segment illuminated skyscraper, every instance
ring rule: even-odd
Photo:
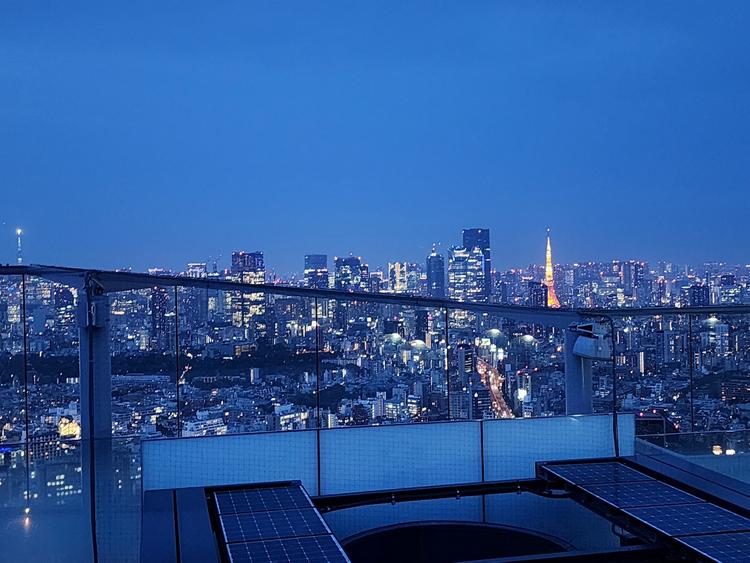
[[[329,275],[327,261],[327,255],[323,254],[311,254],[305,255],[304,264],[304,282],[306,287],[322,289],[328,288],[328,281]]]
[[[369,290],[369,268],[367,264],[363,264],[360,257],[350,256],[348,257],[334,257],[335,273],[334,278],[335,284],[335,288],[348,291],[365,291]]]
[[[546,262],[545,267],[545,284],[547,287],[547,306],[553,308],[560,308],[560,303],[555,293],[554,280],[554,273],[552,259],[551,242],[550,235],[550,231],[548,228],[547,233]]]
[[[448,294],[449,298],[460,301],[477,302],[486,302],[484,270],[484,259],[482,251],[478,246],[472,249],[462,248],[452,248],[450,252],[448,271]]]
[[[266,311],[264,293],[251,293],[243,291],[240,295],[232,295],[232,312],[233,322],[235,326],[251,329],[257,336],[265,332],[265,322],[263,318]],[[262,251],[251,252],[237,251],[232,253],[231,262],[231,268],[232,274],[245,284],[265,284],[265,273],[264,256]]]
[[[169,300],[169,295],[166,289],[161,286],[157,286],[152,289],[150,301],[151,327],[150,333],[152,349],[161,351],[168,349],[170,338],[170,330],[174,325],[174,321],[168,323],[168,311],[170,307]]]
[[[16,230],[17,240],[17,262],[18,264],[22,264],[23,260],[22,255],[22,240],[21,238],[23,233],[21,228],[17,228]]]
[[[405,262],[388,263],[388,283],[389,291],[393,293],[406,293],[407,283],[406,277],[407,275],[407,263]]]
[[[527,298],[526,302],[529,307],[549,307],[549,303],[548,294],[549,296],[548,288],[544,283],[533,281],[527,281]]]
[[[231,262],[231,270],[233,274],[241,276],[243,282],[260,284],[265,283],[265,275],[264,256],[262,251],[250,252],[236,251],[232,253]]]
[[[488,228],[463,229],[463,245],[468,251],[472,251],[474,248],[478,248],[481,252],[483,256],[483,272],[484,270],[483,283],[484,301],[490,300],[492,286],[491,267],[490,232]]]
[[[188,263],[186,273],[188,277],[195,278],[207,278],[207,263]]]
[[[445,298],[445,266],[443,256],[437,253],[435,247],[427,258],[426,263],[428,293],[430,297],[437,298]]]

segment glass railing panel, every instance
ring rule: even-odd
[[[181,436],[188,437],[315,428],[317,423],[318,363],[319,357],[316,353],[315,300],[246,291],[224,291],[182,288],[179,292],[180,328],[180,402]],[[323,388],[323,396],[327,398],[330,393]]]
[[[390,489],[482,481],[481,456],[481,425],[475,421],[457,422],[442,422],[421,424],[345,427],[320,431],[321,494]]]
[[[694,430],[702,432],[720,430],[743,430],[748,428],[748,417],[750,413],[750,333],[750,315],[729,315],[718,312],[702,316],[694,316],[692,332],[693,389],[695,425]]]
[[[112,422],[113,436],[172,437],[177,435],[177,405],[175,288],[157,285],[157,279],[153,288],[110,293],[110,320],[112,363]]]
[[[561,330],[538,323],[522,322],[486,313],[462,310],[448,311],[450,350],[451,419],[501,419],[559,415],[565,413],[563,335]]]
[[[447,419],[448,410],[445,362],[445,323],[443,311],[436,309],[359,301],[353,293],[351,300],[320,300],[325,308],[320,315],[321,372],[323,390],[338,389],[338,400],[334,402],[321,399],[323,427],[353,426],[423,422]]]
[[[742,406],[750,402],[748,378],[750,344],[748,316],[723,314],[718,309],[715,314],[638,316],[615,319],[615,356],[617,375],[617,412],[636,412],[637,430],[638,435],[699,431],[740,429],[748,427]],[[594,402],[606,408],[611,401],[607,390],[612,377],[606,375],[606,367],[601,365],[602,375],[594,374]]]
[[[26,276],[26,291],[25,308],[26,312],[28,353],[26,369],[29,392],[29,405],[28,420],[30,440],[78,439],[81,435],[79,368],[79,334],[77,316],[78,288],[36,277]]]
[[[652,315],[614,318],[614,347],[616,382],[616,400],[613,407],[612,393],[613,369],[611,362],[598,362],[598,370],[594,377],[594,401],[601,406],[602,411],[616,409],[618,413],[636,413],[636,433],[642,434],[689,431],[691,426],[691,406],[692,402],[689,346],[690,318],[686,315]]]
[[[25,423],[24,346],[24,325],[22,321],[22,276],[1,276],[0,281],[0,444],[7,442],[21,442],[25,435]]]
[[[141,508],[140,449],[137,439],[94,441],[50,439],[29,444],[29,463],[27,472],[25,444],[0,444],[0,541],[4,561],[45,561],[65,563],[83,563],[95,560],[92,530],[96,530],[98,561],[138,562],[139,557]]]

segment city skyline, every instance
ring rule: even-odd
[[[384,256],[382,261],[373,260],[369,254],[353,251],[338,254],[322,249],[310,251],[301,250],[296,260],[289,251],[285,254],[286,258],[282,263],[290,266],[279,266],[273,259],[269,260],[269,253],[265,248],[247,245],[224,249],[220,252],[206,256],[187,256],[164,263],[140,262],[140,267],[132,264],[106,262],[99,264],[66,263],[65,266],[86,267],[101,269],[118,269],[122,268],[145,272],[151,269],[166,268],[174,272],[183,272],[186,265],[192,262],[204,262],[210,266],[215,262],[220,270],[231,268],[231,256],[233,252],[262,252],[268,265],[267,271],[286,278],[293,277],[301,279],[305,269],[305,256],[324,255],[328,256],[332,266],[334,258],[354,256],[360,258],[372,268],[387,270],[388,264],[395,260],[424,264],[427,258],[434,249],[446,259],[452,248],[461,246],[460,228],[454,238],[445,242],[433,242],[428,245],[428,250],[422,255],[415,255],[414,250],[407,254],[402,251],[383,249],[371,256]],[[558,259],[559,255],[568,256],[571,252],[561,251],[557,233],[555,233],[555,244],[554,265],[619,262],[633,260],[651,263],[666,262],[677,265],[694,267],[709,263],[723,263],[728,265],[745,266],[750,264],[750,260],[733,261],[714,256],[696,260],[676,260],[666,256],[661,256],[651,259],[641,254],[588,258]],[[5,251],[0,253],[0,264],[21,263],[21,232],[23,236],[23,262],[53,266],[63,264],[36,259],[27,254],[28,238],[27,229],[15,226],[8,238]],[[492,270],[498,272],[540,265],[544,266],[547,259],[543,250],[540,254],[537,247],[536,256],[530,256],[528,261],[510,259],[493,250],[495,259]],[[547,237],[551,229],[545,226],[543,231]],[[489,232],[493,232],[493,228],[484,228]],[[495,244],[503,245],[503,240]]]

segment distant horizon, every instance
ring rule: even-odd
[[[432,244],[421,259],[398,257],[394,252],[394,257],[382,263],[372,261],[364,254],[355,252],[343,254],[335,254],[321,250],[305,252],[299,255],[299,269],[283,270],[275,267],[267,252],[262,248],[248,247],[234,249],[221,254],[221,259],[216,261],[219,272],[229,268],[232,252],[250,252],[261,251],[264,255],[266,272],[286,277],[301,277],[304,269],[304,256],[312,254],[327,254],[329,271],[333,271],[333,262],[336,257],[353,255],[359,257],[367,264],[377,270],[387,268],[388,263],[401,262],[418,263],[423,267],[427,257],[432,250]],[[105,265],[61,263],[29,260],[24,249],[24,265],[38,265],[87,268],[108,270],[129,269],[135,272],[146,273],[149,269],[164,268],[176,273],[184,272],[188,263],[206,263],[207,269],[211,272],[213,256],[188,258],[181,263],[152,263],[142,262],[140,266],[114,263]],[[734,262],[717,258],[694,261],[677,261],[663,258],[651,259],[641,256],[563,260],[558,260],[554,230],[551,235],[554,265],[566,265],[596,263],[608,263],[631,260],[644,261],[651,267],[662,261],[678,266],[696,267],[711,263],[720,263],[732,267],[750,267],[750,262]],[[493,270],[501,272],[516,269],[526,269],[531,266],[544,267],[544,246],[547,231],[545,227],[542,245],[541,258],[504,266],[498,266],[492,238],[491,243]],[[460,245],[460,235],[455,244],[438,246],[436,251],[447,259],[451,247]],[[15,259],[0,262],[9,265],[15,265]],[[13,228],[14,242],[16,229]],[[489,229],[491,238],[493,229]],[[26,239],[23,240],[25,250]],[[15,241],[13,250],[15,254]]]

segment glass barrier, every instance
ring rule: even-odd
[[[149,289],[118,292],[110,295],[110,323],[112,355],[112,419],[113,437],[137,435],[147,438],[177,436],[177,387],[175,291],[173,287],[155,285]]]
[[[23,321],[23,289],[21,276],[1,276],[0,281],[0,444],[8,442],[22,442],[25,438],[25,424],[27,419],[25,415],[25,365],[24,361],[25,325]]]
[[[445,344],[444,315],[442,310],[359,301],[353,296],[353,301],[333,300],[318,300],[319,346],[321,378],[321,427],[376,425],[432,421],[446,419],[448,410],[445,359]]]
[[[180,345],[179,366],[181,436],[188,437],[315,428],[317,423],[317,396],[318,388],[314,300],[258,293],[180,288],[178,292]]]
[[[137,439],[92,441],[51,439],[36,440],[29,444],[27,465],[25,444],[0,444],[0,512],[3,516],[0,531],[3,561],[46,561],[64,563],[83,563],[94,560],[92,530],[96,531],[98,561],[138,562],[139,556],[141,508],[140,445]]]
[[[540,323],[522,322],[487,313],[454,310],[448,312],[450,345],[451,419],[499,419],[553,416],[565,414],[564,332],[560,329]]]
[[[77,288],[35,277],[25,276],[25,309],[27,336],[26,374],[28,378],[29,402],[28,422],[30,442],[58,439],[79,439],[81,435],[79,368],[79,339],[77,317]]]
[[[249,289],[223,290],[164,285],[109,294],[112,365],[112,445],[80,442],[79,328],[77,324],[78,290],[67,285],[32,276],[0,277],[0,502],[10,529],[20,531],[15,547],[34,560],[57,560],[42,552],[41,537],[51,549],[63,551],[58,534],[81,536],[81,550],[70,554],[86,562],[93,544],[82,536],[84,530],[97,529],[97,549],[135,553],[140,524],[141,438],[185,438],[218,436],[252,434],[270,450],[276,449],[272,431],[303,430],[304,458],[297,461],[314,491],[341,492],[355,486],[346,480],[369,472],[366,482],[393,487],[388,471],[395,464],[407,478],[422,475],[409,464],[420,458],[438,466],[458,448],[480,443],[483,463],[466,456],[470,478],[484,478],[487,467],[501,467],[518,444],[485,451],[483,444],[507,440],[503,419],[551,417],[566,414],[566,330],[530,321],[512,320],[493,313],[374,302],[362,293],[344,299],[286,296]],[[619,412],[620,453],[633,425],[643,444],[695,459],[709,468],[721,462],[724,473],[743,471],[750,420],[750,315],[717,313],[615,316],[612,355],[592,360],[591,394],[594,413]],[[372,427],[465,420],[449,432],[435,424],[425,431],[408,430],[407,453],[393,451],[389,430]],[[599,434],[586,454],[608,451],[602,444],[613,444],[611,419],[601,416],[596,422]],[[197,445],[179,439],[175,457],[222,450],[230,443]],[[97,516],[92,527],[89,471],[104,454],[103,475],[92,497]],[[436,449],[420,440],[434,432],[435,436],[455,432],[454,443]],[[245,476],[245,463],[225,468],[227,476]],[[58,531],[52,530],[55,514],[71,520]],[[603,321],[597,330],[610,343],[610,325]],[[547,451],[563,457],[550,435]],[[279,470],[275,465],[260,473],[273,477]],[[520,441],[525,424],[514,426]],[[363,448],[358,436],[367,436],[369,447]],[[530,468],[532,453],[522,460]],[[289,434],[289,445],[299,439]]]
[[[637,434],[659,434],[698,431],[742,429],[747,427],[749,412],[745,406],[750,402],[750,384],[747,376],[750,366],[750,324],[746,315],[708,314],[702,315],[664,315],[624,317],[615,319],[614,355],[617,378],[617,411],[637,413]],[[594,373],[594,398],[598,412],[609,412],[612,408],[610,397],[612,366],[607,371],[606,362],[600,362]]]

